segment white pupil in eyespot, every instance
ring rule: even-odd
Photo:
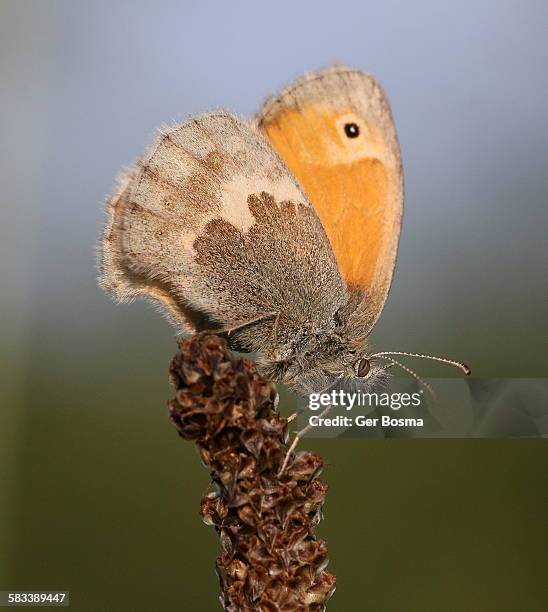
[[[349,123],[345,124],[344,129],[345,133],[348,138],[356,138],[359,134],[359,128],[357,124],[355,123]]]

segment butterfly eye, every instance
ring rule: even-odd
[[[348,138],[355,138],[359,136],[360,131],[358,125],[355,123],[349,123],[345,124],[344,129],[345,133]]]
[[[369,373],[371,369],[371,365],[369,359],[363,358],[355,363],[355,370],[356,376],[361,378],[366,377]]]

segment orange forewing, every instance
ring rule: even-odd
[[[266,127],[266,133],[271,143],[300,183],[318,213],[333,248],[342,274],[350,286],[369,287],[372,283],[375,266],[379,256],[383,233],[383,214],[388,201],[387,171],[383,163],[374,157],[367,157],[348,163],[331,163],[322,131],[331,131],[330,138],[339,139],[330,116],[311,112],[299,114],[289,111],[279,117],[278,122]],[[302,155],[304,147],[309,155]]]
[[[322,81],[342,79],[349,70],[342,68],[340,73],[334,68],[317,77],[306,79],[287,89],[280,97],[268,102],[259,118],[259,127],[299,182],[317,211],[332,246],[341,272],[349,286],[364,289],[370,296],[376,317],[382,308],[390,285],[396,254],[402,210],[402,184],[399,152],[389,110],[384,100],[371,108],[365,95],[349,94],[347,103],[343,81],[336,87],[322,86]],[[343,128],[348,122],[359,125],[359,137],[349,139]],[[369,87],[372,78],[352,70],[353,77],[366,79]]]

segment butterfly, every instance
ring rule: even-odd
[[[370,74],[344,66],[336,66],[305,76],[266,101],[256,117],[248,122],[224,111],[203,114],[161,131],[148,154],[123,176],[117,194],[107,203],[108,217],[101,245],[100,284],[122,302],[142,296],[154,302],[182,332],[212,331],[224,336],[233,350],[254,353],[260,371],[271,380],[281,382],[302,394],[325,389],[341,380],[373,385],[387,377],[387,368],[398,365],[416,377],[415,373],[395,359],[396,354],[436,359],[469,370],[463,363],[439,357],[394,351],[374,352],[367,340],[386,302],[394,271],[403,210],[403,178],[400,151],[388,100],[378,82]]]

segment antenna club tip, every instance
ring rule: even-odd
[[[456,362],[462,370],[466,376],[470,376],[472,372],[471,368],[466,364],[466,363],[458,361],[460,362]]]

